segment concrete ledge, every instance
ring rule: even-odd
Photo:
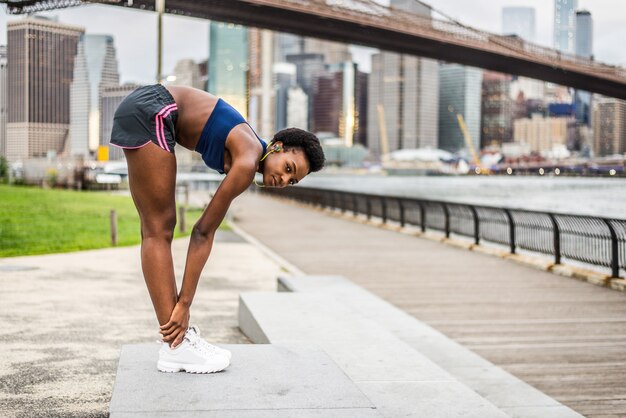
[[[472,247],[472,251],[478,252],[484,254],[490,255],[502,258],[506,258],[507,256],[511,255],[508,251],[493,247],[486,246],[480,245],[476,245]]]
[[[524,255],[507,253],[504,258],[511,260],[520,264],[539,269],[544,271],[548,271],[554,266],[554,262],[537,257],[533,257]]]
[[[261,333],[252,327],[259,326],[263,333],[272,344],[314,344],[325,350],[353,380],[454,381],[456,380],[429,360],[379,326],[353,312],[331,296],[309,293],[283,293],[245,292],[240,295],[241,311],[248,311],[249,315],[240,317],[239,326],[256,344],[255,336]],[[246,317],[255,319],[247,322]]]
[[[347,211],[344,213],[340,213],[339,217],[350,221],[357,222],[362,224],[380,228],[386,228],[390,226],[389,224],[383,222],[381,217],[372,216],[368,219],[366,215],[360,214],[354,215],[351,211]]]
[[[420,237],[439,242],[444,242],[446,239],[445,234],[429,231],[427,230],[419,235]]]
[[[398,232],[408,235],[416,237],[420,237],[424,234],[423,233],[420,228],[418,228],[410,226],[406,226]]]
[[[122,346],[117,375],[109,410],[111,418],[130,417],[294,417],[379,417],[380,415],[371,402],[324,352],[311,346],[235,345],[225,345],[233,354],[231,365],[224,371],[212,374],[162,373],[156,370],[159,345],[153,343]]]
[[[589,270],[572,267],[572,277],[577,279],[584,280],[590,283],[601,286],[608,286],[610,282],[610,276],[605,274]]]
[[[611,277],[608,275],[595,271],[567,265],[559,264],[561,265],[555,265],[549,270],[559,275],[585,281],[596,285],[606,287],[610,287]],[[614,290],[620,290],[619,288]]]
[[[476,247],[474,243],[469,241],[457,239],[455,238],[447,238],[442,241],[443,243],[459,248],[470,250],[474,248],[472,247]]]
[[[328,208],[325,208],[325,213],[338,218],[343,218],[344,216],[344,212],[343,214],[340,210]]]
[[[389,223],[383,223],[379,226],[383,229],[384,229],[396,232],[400,232],[403,228],[401,225],[397,224],[394,223],[394,224],[387,222]]]
[[[481,417],[506,417],[503,412],[458,381],[427,358],[393,335],[383,327],[355,312],[329,294],[311,293],[272,293],[250,292],[241,294],[240,301],[249,314],[240,318],[240,327],[245,334],[252,336],[261,334],[251,328],[257,326],[262,328],[262,332],[273,344],[314,344],[323,349],[372,401],[382,415],[387,417],[408,416],[429,416],[452,417],[470,416]],[[423,410],[432,411],[432,414],[422,414]],[[252,316],[254,321],[245,321]]]
[[[384,223],[381,221],[374,218],[372,218],[370,219],[365,221],[364,223],[371,226],[378,227],[380,228],[384,226]]]
[[[577,413],[459,344],[433,328],[376,296],[352,282],[340,276],[298,276],[294,277],[280,276],[278,279],[279,287],[287,291],[302,292],[331,296],[338,300],[355,312],[383,327],[401,340],[409,345],[499,408],[513,408],[513,416],[526,417],[553,416],[549,414],[557,410],[563,414],[554,416],[581,417]]]
[[[618,291],[626,292],[626,279],[611,279],[609,283],[609,287],[615,290],[620,290]]]
[[[239,297],[238,314],[238,319],[239,327],[248,338],[256,344],[269,344],[270,341],[255,317],[253,313],[244,302],[241,293]]]

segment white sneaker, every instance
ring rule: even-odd
[[[195,333],[188,330],[183,340],[176,348],[172,349],[167,342],[162,342],[159,352],[159,359],[157,363],[157,369],[162,372],[175,372],[184,371],[188,373],[211,373],[223,370],[230,364],[230,359],[214,350],[210,350],[201,343],[200,338]]]
[[[216,352],[225,356],[229,359],[229,362],[232,358],[232,353],[228,350],[218,347],[209,343],[203,338],[201,336],[199,328],[197,325],[193,325],[189,327],[189,330],[193,331],[198,336],[201,343],[202,344],[209,350]]]

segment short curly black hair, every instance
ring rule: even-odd
[[[309,162],[309,173],[318,171],[322,169],[324,165],[325,159],[324,153],[319,140],[313,133],[297,128],[286,128],[276,133],[271,142],[281,141],[286,149],[300,147],[304,152]]]

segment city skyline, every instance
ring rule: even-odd
[[[295,123],[291,112],[297,103],[308,103],[306,114],[299,114],[297,127],[341,139],[346,148],[360,142],[375,156],[403,149],[438,148],[451,152],[478,151],[482,147],[512,142],[535,153],[564,153],[588,150],[594,133],[590,125],[593,108],[590,94],[543,82],[542,92],[538,94],[524,79],[498,73],[482,75],[482,69],[386,51],[373,52],[370,74],[360,71],[348,45],[215,21],[210,21],[208,60],[178,59],[173,72],[166,69],[163,75],[180,74],[182,80],[200,83],[202,77],[208,82],[199,87],[223,98],[247,118],[248,112],[252,115],[251,126],[259,130],[258,121],[269,117],[276,125],[270,132]],[[85,33],[84,27],[65,23],[60,19],[36,17],[9,21],[9,56],[22,48],[25,39],[47,40],[36,32],[17,37],[11,29],[32,21],[40,25],[81,29],[81,41],[73,55],[71,49],[58,48],[68,61],[75,62],[71,92],[70,118],[68,122],[69,136],[60,145],[57,137],[34,141],[29,135],[25,151],[18,153],[16,140],[7,141],[13,150],[6,155],[42,156],[41,144],[49,144],[46,153],[84,155],[107,140],[108,131],[98,111],[102,83],[119,88],[114,36]],[[591,56],[592,20],[590,12],[577,10],[577,2],[572,0],[554,0],[555,9],[554,40],[563,49],[576,47],[580,55]],[[514,12],[508,22],[515,34],[532,37],[533,13],[518,15],[535,9],[507,9]],[[29,71],[39,71],[52,47],[44,49],[35,47],[26,64]],[[392,0],[392,6],[417,13],[432,14],[430,9],[412,0]],[[51,99],[34,83],[28,93],[42,100],[29,102],[32,109],[39,109]],[[130,89],[124,88],[112,92],[107,104],[111,109]],[[607,135],[620,125],[605,125],[597,144],[613,141]],[[11,137],[20,138],[10,120],[7,127]],[[622,107],[607,107],[606,112],[620,114]],[[259,106],[270,109],[267,115],[256,114]],[[45,116],[35,112],[28,118],[38,121]],[[622,144],[598,149],[621,149]],[[10,113],[22,107],[9,104]],[[9,68],[18,64],[19,60],[9,60]],[[558,138],[549,133],[558,128]],[[177,77],[167,77],[168,81],[175,81]],[[509,82],[497,81],[503,76]],[[247,94],[254,89],[253,97]]]
[[[149,83],[156,79],[156,13],[98,5],[90,5],[41,13],[46,16],[58,16],[60,23],[83,25],[87,34],[112,34],[118,49],[118,58],[120,65],[121,82]],[[534,7],[536,12],[537,43],[552,48],[554,4],[543,0],[526,0],[522,1],[500,0],[495,6],[493,1],[479,0],[461,4],[448,0],[430,0],[429,5],[466,24],[496,33],[501,33],[502,8],[510,6]],[[618,39],[626,39],[626,28],[621,23],[626,20],[626,8],[619,8],[620,0],[580,0],[577,8],[589,10],[594,18],[594,43],[593,47],[595,59],[601,62],[626,66],[626,51],[618,47]],[[171,73],[179,60],[188,58],[198,61],[207,59],[209,21],[195,18],[164,15],[164,72]],[[375,50],[363,47],[351,47],[355,59],[362,71],[370,72],[371,67],[370,56]],[[23,18],[23,16],[7,16],[5,9],[1,7],[0,16],[0,44],[6,44],[6,26],[8,21]],[[146,65],[136,65],[145,61]]]

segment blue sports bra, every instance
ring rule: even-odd
[[[215,106],[204,127],[199,140],[194,150],[201,154],[203,160],[207,166],[218,171],[219,173],[224,174],[224,159],[225,143],[228,135],[233,128],[241,123],[245,123],[250,126],[240,113],[223,100],[219,98]],[[250,127],[261,143],[263,147],[263,155],[265,154],[267,145],[256,133],[252,127]]]

